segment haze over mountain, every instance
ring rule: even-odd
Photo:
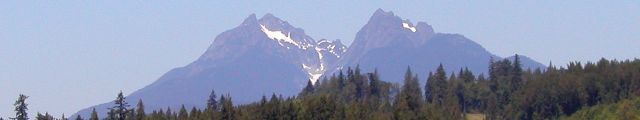
[[[421,75],[426,75],[427,70],[432,70],[440,63],[444,64],[449,71],[455,71],[466,67],[475,72],[485,72],[487,68],[490,57],[501,58],[492,54],[476,43],[461,35],[455,34],[436,33],[432,27],[425,22],[412,23],[408,20],[404,20],[390,12],[378,9],[363,28],[358,33],[353,43],[347,48],[338,40],[330,40],[322,39],[317,41],[305,34],[303,29],[295,27],[271,14],[267,14],[257,20],[255,13],[244,20],[239,26],[219,34],[203,55],[193,62],[183,67],[173,69],[166,73],[155,82],[127,96],[129,103],[135,105],[139,98],[144,101],[147,109],[157,109],[170,107],[175,110],[184,104],[187,108],[204,106],[206,98],[213,89],[220,94],[230,94],[235,102],[242,104],[258,100],[261,96],[275,93],[290,96],[297,94],[308,80],[316,81],[323,75],[330,75],[346,67],[359,65],[365,72],[369,72],[376,68],[382,73],[383,80],[397,82],[407,66],[411,66]],[[113,103],[109,102],[81,110],[77,114],[87,116],[94,107],[102,115]],[[523,56],[523,66],[532,68],[544,66]]]
[[[222,33],[216,37],[212,44],[202,56],[190,64],[183,67],[172,69],[153,83],[133,93],[127,97],[129,103],[135,104],[139,98],[145,101],[147,109],[178,108],[183,104],[188,107],[203,106],[209,93],[214,89],[217,93],[230,94],[237,103],[247,103],[258,99],[263,95],[270,95],[274,93],[286,95],[295,95],[309,79],[316,80],[324,71],[324,67],[334,63],[346,49],[340,41],[322,40],[316,43],[314,39],[306,35],[302,29],[297,28],[282,20],[270,14],[266,14],[259,20],[253,13],[237,27]],[[77,114],[88,115],[91,109],[95,107],[102,115],[112,103],[105,103],[95,106],[82,110]]]
[[[355,39],[347,51],[342,59],[323,75],[328,76],[348,67],[354,67],[359,66],[364,71],[370,72],[377,68],[380,73],[384,73],[380,76],[385,81],[401,82],[405,71],[409,65],[420,76],[427,75],[428,70],[434,70],[439,64],[443,64],[445,68],[448,72],[456,72],[461,69],[467,68],[477,74],[482,73],[486,73],[490,58],[501,59],[501,57],[494,55],[475,42],[459,34],[439,33],[435,32],[431,26],[424,22],[418,22],[414,25],[411,21],[404,19],[404,20],[390,11],[386,12],[379,8],[372,16],[369,21],[357,34]],[[545,66],[525,56],[521,56],[523,67],[535,69]]]

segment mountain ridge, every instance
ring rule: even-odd
[[[353,43],[348,47],[341,43],[341,40],[331,40],[321,39],[317,41],[306,34],[303,29],[295,27],[269,13],[258,19],[255,14],[251,14],[236,27],[221,33],[215,37],[213,42],[202,55],[193,62],[182,67],[172,69],[163,75],[155,82],[127,96],[129,103],[136,104],[138,99],[142,99],[149,109],[158,109],[170,107],[175,109],[183,105],[188,108],[203,106],[210,91],[214,90],[218,93],[230,93],[236,103],[248,103],[259,99],[260,95],[265,95],[276,93],[288,96],[295,95],[309,80],[316,81],[322,76],[330,75],[345,67],[360,65],[364,71],[373,71],[373,69],[380,68],[383,80],[394,82],[402,77],[395,77],[395,71],[404,72],[405,67],[419,68],[416,73],[424,74],[437,63],[444,63],[439,58],[451,59],[444,62],[449,70],[456,70],[468,66],[477,72],[479,68],[486,69],[483,65],[488,63],[490,57],[501,58],[488,52],[480,45],[459,34],[436,33],[432,27],[425,22],[414,23],[378,8],[369,21],[358,33]],[[108,102],[80,110],[77,114],[87,116],[93,107],[103,116],[112,102]],[[447,51],[446,47],[463,48],[470,47],[469,50]],[[475,60],[468,64],[452,64],[463,63],[469,60]],[[472,57],[452,57],[452,55],[460,55]],[[544,66],[538,63],[530,66],[537,67]],[[415,60],[401,59],[395,58],[415,58]],[[522,60],[531,62],[532,60]]]

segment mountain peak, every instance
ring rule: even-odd
[[[243,26],[255,24],[257,24],[257,19],[255,14],[253,14],[249,15],[247,18],[246,17],[242,23]]]
[[[277,17],[270,13],[268,13],[258,20],[259,24],[269,29],[270,30],[274,30],[286,32],[291,32],[296,31],[296,28],[289,24],[288,22],[281,19]]]
[[[270,13],[268,13],[264,15],[260,20],[261,21],[267,21],[282,22],[286,22],[280,19],[281,18],[276,17],[272,14]]]
[[[377,9],[370,19],[369,21],[386,21],[390,20],[397,21],[402,21],[400,17],[393,15],[395,14],[391,11],[385,12],[385,11],[381,9]]]
[[[379,8],[374,12],[374,16],[394,16],[394,13],[391,11],[387,12],[386,13],[383,9]]]

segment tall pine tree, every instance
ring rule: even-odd
[[[115,106],[111,107],[113,108],[108,108],[112,111],[113,117],[112,119],[117,120],[125,120],[127,116],[128,112],[130,112],[130,110],[128,108],[129,106],[125,99],[126,99],[123,95],[123,94],[124,93],[120,92],[117,97],[114,101]]]
[[[310,94],[314,92],[314,86],[311,81],[312,80],[308,80],[307,84],[306,86],[300,94],[299,96],[305,96]]]
[[[219,118],[216,113],[219,111],[220,107],[219,102],[222,102],[217,100],[217,96],[215,92],[215,90],[212,90],[209,96],[207,101],[207,105],[205,111],[206,112],[205,115],[206,115],[210,118],[208,119],[217,120]]]
[[[27,109],[28,104],[26,104],[26,99],[29,97],[23,94],[20,94],[18,98],[14,104],[15,108],[14,111],[16,112],[16,116],[13,118],[10,119],[19,120],[28,120],[28,112],[27,114],[28,107]]]
[[[181,107],[178,113],[178,119],[183,120],[184,120],[188,119],[189,115],[188,117],[188,113],[184,105],[181,105]]]
[[[435,74],[430,73],[425,86],[425,93],[427,101],[436,103],[436,105],[442,105],[444,97],[445,97],[446,93],[447,80],[446,73],[444,69],[442,64],[440,64],[437,69],[435,73]]]
[[[146,118],[146,114],[144,108],[145,107],[143,102],[142,99],[139,99],[139,100],[136,107],[137,107],[136,114],[136,120],[144,120]]]
[[[99,120],[99,117],[98,116],[95,108],[93,108],[91,114],[90,119],[88,120]]]
[[[235,118],[235,112],[233,104],[230,96],[227,94],[225,98],[225,95],[221,96],[220,100],[222,104],[221,115],[222,113],[222,120],[234,120]]]
[[[421,90],[419,86],[417,75],[415,77],[408,67],[405,74],[404,83],[399,93],[396,97],[394,108],[394,114],[396,119],[403,120],[408,120],[423,119],[423,116],[421,110],[424,101]]]
[[[79,115],[77,115],[75,120],[85,120]]]
[[[514,58],[513,66],[513,70],[511,71],[512,77],[512,87],[513,91],[520,89],[523,84],[522,75],[523,70],[521,66],[521,62],[520,58],[518,54],[516,54]]]

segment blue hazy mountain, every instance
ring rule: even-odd
[[[317,41],[306,35],[302,29],[297,28],[282,20],[270,14],[266,14],[261,19],[257,19],[255,15],[251,15],[247,18],[237,27],[219,34],[205,53],[193,62],[183,67],[172,69],[150,85],[138,90],[127,96],[127,101],[134,106],[140,98],[149,110],[169,107],[177,110],[183,103],[188,109],[193,106],[200,107],[205,105],[207,97],[213,89],[219,94],[230,94],[235,103],[247,103],[260,99],[262,95],[281,94],[286,96],[295,95],[311,79],[317,79],[324,71],[324,67],[334,63],[347,48],[338,40],[321,40]],[[77,113],[85,116],[89,115],[93,107],[103,116],[109,107],[113,104],[109,102],[81,110]]]
[[[404,73],[409,65],[420,78],[423,82],[428,72],[436,69],[439,64],[443,64],[446,71],[450,73],[457,72],[461,69],[467,68],[475,73],[487,73],[489,61],[492,57],[495,59],[503,59],[491,53],[475,42],[459,34],[439,33],[435,32],[431,26],[424,22],[413,23],[409,20],[403,19],[391,12],[386,12],[381,9],[378,9],[356,35],[355,39],[341,59],[327,70],[324,76],[329,76],[347,68],[359,66],[364,72],[371,72],[377,69],[381,74],[381,79],[386,81],[397,82],[402,82]],[[521,54],[522,65],[525,69],[529,68],[533,69],[545,66]]]
[[[251,15],[238,26],[218,35],[203,55],[188,65],[170,70],[153,83],[128,95],[127,100],[129,104],[135,105],[139,98],[144,101],[147,110],[171,108],[176,111],[183,103],[187,108],[204,106],[208,95],[213,89],[219,94],[225,94],[229,93],[236,104],[248,103],[259,100],[263,95],[280,94],[287,96],[296,95],[306,84],[308,80],[316,81],[322,76],[330,75],[349,66],[358,66],[366,72],[370,72],[377,68],[383,80],[394,82],[401,80],[407,66],[411,66],[419,75],[426,75],[429,70],[434,70],[438,64],[443,63],[448,71],[456,71],[465,67],[477,73],[483,73],[487,71],[490,56],[500,60],[502,58],[487,51],[480,45],[458,34],[435,33],[432,27],[424,22],[413,23],[408,20],[404,20],[390,12],[379,9],[373,15],[368,22],[358,33],[350,48],[343,45],[340,40],[330,40],[322,39],[317,41],[305,34],[304,30],[293,26],[287,22],[268,13],[258,20],[255,15]],[[89,107],[76,113],[88,117],[92,108],[96,108],[101,116],[105,115],[108,107],[113,106],[112,101],[98,105]],[[541,64],[523,56],[523,66],[530,68],[545,67]]]

